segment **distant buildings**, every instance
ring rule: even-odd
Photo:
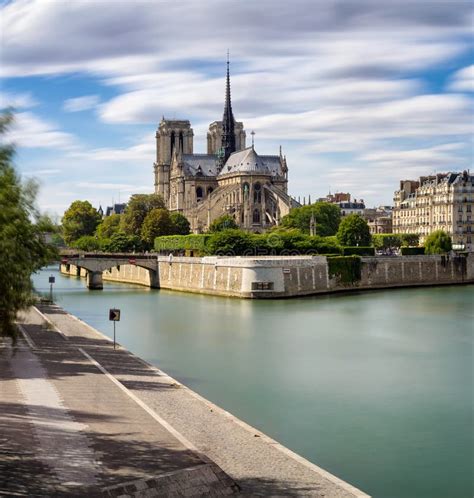
[[[351,201],[351,193],[343,193],[339,193],[329,194],[324,198],[319,198],[318,201],[321,202],[327,202],[339,205],[341,212],[341,216],[346,216],[350,214],[358,214],[362,216],[364,215],[365,205],[363,199],[355,199]]]
[[[420,235],[420,241],[423,242],[427,235],[436,230],[440,229],[450,234],[454,245],[469,250],[473,250],[472,235],[474,227],[472,217],[472,209],[474,201],[474,176],[466,171],[462,173],[445,173],[421,177],[417,180],[401,180],[399,189],[394,194],[393,227],[393,233],[416,233]]]
[[[99,206],[98,211],[99,215],[102,217],[107,217],[113,214],[121,214],[123,213],[125,209],[127,204],[125,203],[117,203],[107,207],[106,208],[105,214],[101,206]]]
[[[392,218],[392,206],[380,206],[376,208],[365,208],[363,216],[365,218],[368,224],[369,228],[371,234],[380,234],[393,233]]]

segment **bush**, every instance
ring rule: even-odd
[[[425,243],[425,254],[444,254],[452,250],[452,242],[451,237],[447,233],[442,230],[438,230],[433,232],[426,238]]]
[[[398,234],[401,236],[403,245],[413,247],[415,247],[419,245],[419,234]]]
[[[342,248],[342,255],[347,256],[351,255],[368,256],[374,256],[375,254],[375,249],[374,247],[354,246],[347,246]]]
[[[361,279],[361,258],[358,256],[336,256],[332,257],[327,257],[328,271],[330,278],[337,278],[340,283],[348,284],[352,284]]]
[[[254,237],[249,233],[240,230],[232,229],[217,232],[211,235],[208,242],[207,247],[209,254],[218,255],[238,256],[241,255],[253,255],[255,252]]]
[[[207,234],[191,234],[189,235],[178,235],[157,237],[154,242],[154,247],[157,252],[195,251],[200,254],[207,254],[207,245],[208,241],[211,236]]]
[[[405,256],[410,255],[424,255],[425,253],[425,248],[423,247],[414,247],[402,246],[400,250],[401,250],[401,255]]]
[[[256,255],[288,255],[293,254],[297,255],[324,254],[341,254],[341,248],[329,237],[308,236],[303,234],[298,230],[291,229],[270,232],[263,234],[253,234],[237,230],[225,230],[226,237],[213,237],[221,232],[217,232],[213,234],[178,236],[164,236],[156,238],[154,247],[157,252],[178,252],[192,251],[197,255],[213,254]]]
[[[372,237],[372,241],[375,248],[379,250],[393,249],[398,248],[403,244],[402,234],[373,234]]]

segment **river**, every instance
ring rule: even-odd
[[[63,276],[53,267],[34,275],[35,288],[43,293],[49,289],[48,275],[55,274],[54,299],[58,304],[110,337],[114,331],[108,317],[108,308],[119,307],[122,313],[117,329],[117,340],[126,348],[155,365],[210,400],[327,470],[378,498],[468,498],[473,496],[472,468],[473,464],[473,362],[474,285],[392,290],[280,300],[252,301],[155,290],[126,284],[104,283],[104,291],[87,291],[84,279]]]

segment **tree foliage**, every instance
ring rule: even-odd
[[[121,214],[112,214],[105,217],[98,226],[96,231],[97,235],[100,239],[105,239],[110,238],[121,229],[119,227],[121,219]]]
[[[37,185],[32,182],[22,182],[13,167],[14,146],[1,144],[0,149],[0,302],[0,334],[16,338],[16,329],[14,322],[17,312],[32,303],[32,289],[31,274],[54,259],[57,255],[53,246],[48,244],[44,241],[45,219],[40,216],[35,206],[35,200],[37,192]],[[0,137],[4,135],[13,117],[9,114],[3,114],[0,118]]]
[[[301,230],[303,233],[310,234],[310,227],[311,217],[313,214],[316,222],[316,234],[322,236],[330,236],[336,234],[341,218],[340,209],[338,205],[325,202],[318,202],[313,204],[292,209],[289,214],[283,217],[281,222],[282,226],[289,228],[295,228]]]
[[[102,251],[115,253],[134,252],[143,250],[143,245],[140,237],[133,235],[128,235],[122,232],[115,232],[110,239],[102,239],[100,242],[100,247]]]
[[[425,250],[425,254],[443,254],[449,252],[452,248],[452,240],[449,234],[442,230],[438,230],[431,233],[426,239],[424,244]]]
[[[176,212],[172,212],[170,215],[171,221],[173,226],[172,231],[173,229],[173,234],[178,235],[188,235],[190,232],[190,224],[188,220],[185,216],[180,213]]]
[[[89,201],[85,201],[75,200],[66,211],[62,219],[63,235],[65,241],[69,244],[71,244],[78,239],[83,236],[93,235],[101,219],[99,214]]]
[[[142,226],[147,215],[154,209],[165,209],[165,204],[163,198],[157,194],[135,194],[132,195],[122,216],[120,228],[125,234],[132,235],[141,236]]]
[[[233,217],[227,214],[224,214],[213,221],[210,225],[208,231],[211,233],[220,232],[225,230],[238,229],[238,226]]]
[[[371,234],[367,222],[359,214],[350,214],[342,219],[336,235],[339,243],[344,246],[369,246],[371,243]]]
[[[173,224],[168,210],[161,208],[156,208],[149,212],[143,222],[141,232],[141,238],[149,247],[153,247],[155,238],[164,235],[171,235],[173,231]]]

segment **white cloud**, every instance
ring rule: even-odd
[[[234,113],[245,125],[248,132],[255,128],[258,151],[279,141],[284,142],[290,167],[290,189],[313,195],[336,180],[347,188],[380,196],[382,190],[392,183],[401,170],[381,171],[378,165],[403,161],[409,171],[455,161],[461,167],[470,147],[472,102],[465,94],[425,95],[430,87],[422,74],[426,69],[445,67],[458,57],[468,53],[472,30],[472,4],[463,1],[439,2],[410,1],[376,2],[371,0],[327,2],[295,0],[290,3],[266,0],[257,3],[214,0],[151,3],[147,1],[114,2],[112,10],[108,1],[45,2],[37,0],[20,0],[4,4],[0,18],[3,34],[1,72],[6,76],[84,74],[113,89],[114,98],[101,103],[95,94],[71,98],[64,103],[64,109],[72,112],[95,107],[100,120],[121,130],[135,124],[146,124],[151,132],[131,146],[85,148],[72,135],[28,112],[18,119],[23,129],[15,135],[23,147],[56,148],[61,169],[74,166],[93,183],[111,187],[81,188],[85,195],[109,195],[113,185],[152,185],[153,132],[162,115],[190,119],[194,127],[196,151],[204,149],[207,124],[222,115],[224,87],[225,49],[230,47]],[[472,68],[465,68],[454,75],[449,87],[452,92],[472,91]],[[324,156],[328,153],[346,153],[348,158],[331,161]],[[445,143],[464,144],[455,150],[443,149]],[[408,141],[411,145],[397,150],[395,142]],[[389,180],[373,182],[374,175]]]
[[[458,71],[454,74],[448,87],[450,90],[462,92],[474,92],[474,65],[471,65],[462,69]]]
[[[63,109],[67,112],[78,112],[95,108],[98,104],[100,100],[98,95],[88,95],[86,96],[77,97],[66,100],[63,105]]]
[[[0,109],[4,109],[10,107],[15,109],[19,109],[30,108],[39,105],[37,101],[30,92],[22,93],[15,93],[3,91],[0,91]]]
[[[26,112],[15,113],[13,125],[5,137],[6,142],[14,142],[17,146],[25,148],[46,148],[66,151],[70,151],[79,147],[79,141],[74,135],[61,131],[57,125],[45,120],[26,110]]]

